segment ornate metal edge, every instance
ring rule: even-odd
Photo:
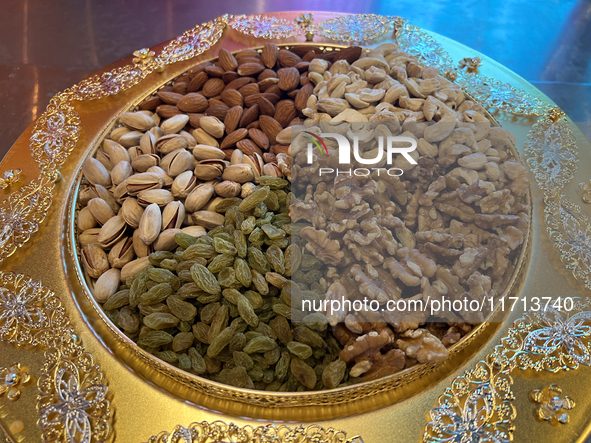
[[[171,432],[164,431],[150,438],[148,443],[222,443],[226,441],[231,441],[237,443],[262,443],[272,441],[278,443],[300,442],[307,441],[322,443],[364,443],[360,436],[348,438],[345,431],[326,428],[316,425],[302,425],[295,427],[285,426],[267,425],[256,427],[248,426],[240,427],[233,423],[226,423],[222,421],[193,423],[186,427],[179,425]]]
[[[32,346],[45,348],[45,362],[38,377],[37,410],[40,416],[38,424],[42,431],[42,441],[75,441],[79,443],[99,443],[108,440],[112,433],[112,415],[110,402],[107,398],[108,387],[104,384],[101,369],[87,352],[76,335],[59,297],[39,282],[21,274],[0,272],[0,340],[19,346]]]

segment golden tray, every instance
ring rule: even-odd
[[[139,51],[54,97],[46,112],[19,138],[2,163],[1,171],[9,171],[0,182],[0,261],[0,424],[8,441],[141,442],[370,442],[459,441],[461,435],[471,441],[583,441],[588,432],[590,400],[585,398],[584,377],[589,375],[591,316],[584,290],[591,287],[588,229],[589,223],[576,203],[582,196],[573,183],[589,179],[580,173],[573,179],[581,146],[581,162],[591,161],[588,140],[545,95],[505,68],[455,42],[421,30],[401,18],[370,15],[346,16],[330,13],[303,14],[288,12],[256,16],[224,16],[196,27],[166,45]],[[142,352],[115,330],[90,297],[76,258],[73,219],[81,164],[110,129],[119,114],[189,68],[216,55],[221,47],[231,51],[260,46],[269,41],[293,46],[313,37],[316,45],[337,49],[351,43],[351,30],[362,30],[368,48],[391,40],[460,84],[469,95],[494,112],[493,117],[517,136],[517,150],[531,168],[534,207],[529,245],[524,245],[509,295],[520,297],[513,307],[507,300],[504,309],[453,350],[450,358],[442,364],[417,367],[378,381],[330,391],[309,393],[264,393],[237,389],[189,375]],[[535,297],[580,297],[571,311],[525,311],[535,305]],[[466,56],[483,60],[469,60],[469,71],[463,71],[453,63]],[[583,196],[591,197],[584,185]]]

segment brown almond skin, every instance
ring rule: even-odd
[[[257,75],[263,71],[264,69],[264,65],[257,63],[244,63],[239,66],[237,70],[237,73],[242,76],[252,76]]]
[[[228,106],[222,105],[214,105],[216,106],[211,106],[204,112],[208,116],[214,116],[221,120],[222,121],[224,120],[230,108]]]
[[[265,93],[256,93],[258,94],[253,94],[246,97],[245,98],[245,103],[246,107],[249,107],[255,104],[258,104],[259,99],[262,97],[266,99],[274,105],[279,101],[279,95],[275,94]]]
[[[242,106],[234,106],[228,110],[226,116],[223,121],[227,132],[228,133],[235,131],[238,127],[243,114],[243,110]]]
[[[273,68],[277,62],[278,52],[278,46],[274,43],[267,43],[264,47],[261,54],[261,59],[264,64],[267,68]]]
[[[241,58],[250,57],[258,57],[258,52],[252,49],[244,49],[235,54],[235,57],[239,62]]]
[[[177,93],[183,95],[185,95],[187,92],[188,83],[182,82],[176,82],[174,83],[172,92]]]
[[[238,90],[244,86],[254,81],[253,80],[253,79],[249,77],[239,77],[237,78],[226,85],[225,89],[234,89]]]
[[[276,155],[272,153],[268,152],[264,152],[262,156],[265,163],[272,163],[276,162]]]
[[[195,75],[191,80],[187,88],[188,93],[189,92],[196,92],[201,90],[209,78],[209,76],[203,71],[196,74]]]
[[[294,103],[292,100],[285,99],[278,102],[275,108],[276,110],[274,117],[277,122],[284,128],[288,126],[292,119],[296,117],[297,113]]]
[[[299,63],[294,67],[298,70],[299,73],[302,73],[307,72],[309,67],[310,63],[309,61],[303,61]]]
[[[210,78],[203,86],[202,92],[201,92],[204,96],[209,98],[214,97],[220,94],[223,90],[226,85],[221,78]]]
[[[155,96],[151,96],[146,99],[139,105],[139,109],[142,110],[148,110],[152,111],[156,109],[159,105],[163,104],[159,97]]]
[[[272,146],[270,151],[271,153],[276,155],[282,153],[283,153],[287,154],[289,146],[287,145],[281,145],[277,144]]]
[[[209,76],[210,78],[214,77],[217,78],[221,78],[225,72],[226,70],[219,66],[211,65],[213,66],[208,66],[205,70],[205,71]]]
[[[277,78],[277,74],[274,70],[270,69],[265,69],[265,70],[261,72],[257,78],[257,79],[259,82],[267,78]]]
[[[209,105],[209,107],[216,106],[228,106],[221,100],[221,96],[216,96],[216,97],[209,99],[208,103]]]
[[[275,112],[275,106],[268,100],[264,97],[259,97],[258,102],[259,107],[261,115],[265,115],[274,116]]]
[[[273,78],[267,78],[258,82],[260,92],[266,92],[268,88],[277,84],[278,80],[279,79]]]
[[[281,49],[278,54],[278,60],[282,67],[292,67],[296,65],[302,61],[300,57],[292,52],[284,49]]]
[[[204,70],[207,66],[211,66],[213,64],[209,61],[205,61],[207,62],[202,62],[192,68],[187,72],[188,76],[192,79],[194,77],[199,73],[204,71]]]
[[[243,97],[245,98],[249,96],[249,95],[256,94],[260,92],[259,87],[257,83],[249,83],[239,88],[238,90]]]
[[[237,69],[238,63],[236,59],[233,54],[231,54],[228,50],[224,49],[220,49],[218,55],[220,63],[222,67],[225,71],[233,71]]]
[[[161,105],[156,108],[156,112],[160,117],[164,118],[168,118],[172,117],[176,115],[182,114],[182,112],[177,106],[164,104],[165,105]]]
[[[300,72],[294,67],[280,68],[277,73],[279,81],[277,85],[283,91],[289,91],[295,89],[299,84],[300,76]]]
[[[241,78],[237,72],[233,71],[227,71],[223,74],[222,79],[226,84],[228,84],[234,80],[238,79],[236,78]]]
[[[314,87],[310,84],[306,84],[300,89],[295,98],[294,103],[297,110],[301,112],[307,106],[307,102],[310,96],[312,95]]]
[[[248,155],[252,155],[255,153],[262,155],[263,153],[259,147],[252,140],[248,139],[244,138],[246,139],[241,140],[236,143],[236,147],[245,154]]]
[[[231,107],[238,106],[243,106],[244,102],[242,95],[238,91],[234,89],[225,89],[220,95],[222,100],[227,106]]]
[[[243,139],[248,135],[248,131],[244,128],[239,128],[226,136],[220,145],[220,149],[226,149],[235,146],[237,142]]]
[[[197,113],[205,111],[209,105],[207,99],[202,95],[198,93],[189,93],[184,96],[178,101],[177,106],[181,111],[188,113]]]
[[[260,65],[263,65],[263,69],[264,67],[263,63],[258,56],[256,57],[246,57],[242,58],[238,61],[239,65],[240,66],[244,64],[252,63]]]
[[[269,140],[267,136],[264,132],[259,129],[255,128],[251,128],[248,132],[249,132],[249,137],[263,150],[268,150],[270,145]]]
[[[362,52],[362,48],[356,46],[354,47],[350,47],[343,49],[340,51],[334,51],[335,55],[334,56],[334,61],[342,60],[342,59],[346,60],[351,64],[358,60]]]
[[[262,131],[266,134],[270,142],[273,146],[276,142],[276,136],[283,128],[279,122],[273,118],[269,116],[262,115],[259,117],[259,121]]]
[[[171,105],[177,105],[178,101],[184,96],[180,94],[173,92],[159,91],[157,94],[160,99],[165,103]]]
[[[254,122],[259,116],[259,108],[258,104],[255,104],[244,111],[239,124],[240,127],[245,127]]]
[[[282,92],[277,84],[271,86],[264,92],[268,94],[273,94],[279,97],[279,95],[280,97]]]
[[[201,113],[188,113],[189,119],[189,123],[191,127],[196,128],[194,129],[200,128],[199,121],[201,117],[205,116],[205,114]]]

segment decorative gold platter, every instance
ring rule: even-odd
[[[141,51],[56,96],[38,121],[22,135],[2,163],[0,218],[0,260],[0,425],[10,441],[240,442],[455,441],[470,435],[469,441],[583,441],[590,430],[586,413],[591,407],[585,381],[589,377],[591,316],[586,290],[591,287],[588,223],[583,200],[588,194],[585,169],[576,172],[577,161],[591,163],[589,142],[553,103],[525,81],[493,61],[443,37],[424,32],[398,17],[356,16],[316,13],[313,18],[291,12],[259,16],[225,16],[198,26],[164,46]],[[113,340],[82,289],[68,230],[81,162],[94,149],[118,114],[190,67],[215,56],[221,47],[231,51],[260,46],[269,40],[287,44],[300,43],[311,37],[316,43],[337,46],[368,38],[362,45],[370,47],[392,40],[424,63],[435,66],[493,113],[498,121],[517,136],[517,149],[531,169],[534,206],[529,254],[511,295],[520,298],[470,343],[437,368],[424,367],[419,377],[403,380],[388,389],[371,388],[361,397],[354,390],[343,392],[338,406],[333,399],[315,393],[316,403],[304,407],[296,401],[291,409],[257,406],[201,392],[143,363],[140,354]],[[580,297],[571,309],[536,311],[536,297],[553,297]]]

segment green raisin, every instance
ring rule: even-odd
[[[278,177],[270,176],[261,176],[259,180],[260,185],[269,187],[272,190],[282,189],[289,185],[289,181]]]
[[[264,275],[266,273],[270,271],[269,263],[266,258],[262,251],[258,249],[253,247],[248,247],[248,262],[251,268]]]
[[[234,334],[234,330],[230,327],[224,329],[212,340],[210,345],[207,350],[207,355],[212,358],[217,356],[226,346],[228,346]]]
[[[159,330],[174,327],[178,324],[180,320],[172,314],[164,313],[154,313],[144,317],[143,321],[145,325],[152,329]]]
[[[171,285],[167,283],[161,283],[157,284],[140,296],[140,302],[144,305],[149,305],[159,303],[163,301],[171,295],[173,291]]]
[[[153,331],[149,331],[139,336],[138,345],[148,347],[158,347],[173,342],[173,336],[164,331],[155,330]]]
[[[175,242],[182,248],[186,250],[189,247],[194,244],[197,240],[197,238],[193,236],[183,233],[177,233],[174,237]]]
[[[234,361],[236,365],[236,366],[240,366],[243,367],[247,370],[253,369],[254,363],[252,359],[249,355],[244,352],[240,351],[234,351],[233,354]]]
[[[287,343],[288,349],[292,354],[301,359],[304,360],[312,356],[312,348],[305,344],[294,341]]]
[[[210,294],[217,294],[221,293],[221,289],[219,283],[215,277],[204,265],[194,264],[191,268],[191,272],[194,280],[197,285],[204,291]]]
[[[317,381],[317,377],[314,369],[302,360],[298,358],[292,358],[290,365],[291,372],[293,375],[301,384],[310,389],[313,389],[316,385]]]
[[[114,294],[109,297],[107,301],[103,305],[103,309],[106,310],[118,309],[130,304],[130,298],[129,296],[130,290],[120,290]]]
[[[228,267],[233,265],[234,261],[234,255],[220,254],[213,259],[207,267],[207,268],[212,274],[216,274],[220,272],[223,268]]]
[[[206,372],[206,366],[205,361],[202,355],[200,355],[196,348],[192,347],[188,351],[188,355],[190,359],[192,371],[199,375]]]
[[[263,335],[259,335],[251,340],[247,342],[247,343],[243,350],[245,352],[248,354],[257,353],[263,353],[271,350],[277,347],[277,343],[269,337]]]
[[[234,262],[234,269],[236,278],[243,286],[248,287],[252,284],[252,276],[250,268],[245,260],[241,258],[236,258]]]
[[[196,316],[197,312],[197,308],[192,304],[183,300],[176,296],[173,295],[168,298],[166,302],[172,314],[179,318],[180,320],[185,321],[191,321]]]
[[[252,327],[256,327],[259,323],[259,319],[254,310],[247,297],[242,294],[240,294],[237,300],[236,304],[240,315],[246,322],[246,323]]]
[[[267,198],[270,192],[270,188],[266,185],[255,190],[252,194],[247,197],[239,204],[238,209],[241,211],[248,211],[253,209]]]

